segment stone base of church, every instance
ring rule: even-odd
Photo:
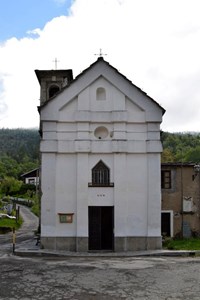
[[[53,250],[70,251],[75,252],[76,250],[76,238],[74,237],[41,237],[41,248],[46,249]]]
[[[134,251],[148,250],[152,250],[161,249],[162,247],[162,237],[115,237],[115,252]]]
[[[161,249],[162,247],[162,238],[160,237],[115,237],[114,242],[114,251],[117,252],[136,251]],[[54,250],[68,251],[77,252],[87,252],[88,250],[88,238],[86,237],[41,237],[41,247],[45,249]]]
[[[77,252],[87,252],[88,250],[88,238],[86,237],[78,237],[80,238],[72,237],[41,237],[41,248],[45,249],[54,250],[68,251]]]

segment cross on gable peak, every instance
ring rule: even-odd
[[[98,58],[108,55],[104,53],[103,53],[101,48],[100,47],[99,52],[98,54],[94,54],[94,55],[98,55],[100,57]]]

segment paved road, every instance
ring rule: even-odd
[[[59,300],[63,299],[78,300],[121,300],[125,299],[130,300],[134,299],[139,300],[200,300],[200,258],[113,258],[91,258],[76,257],[54,258],[40,257],[36,258],[6,257],[0,257],[0,299],[7,299],[11,300],[18,299],[22,300],[35,299],[45,300],[50,299]]]
[[[20,214],[22,217],[24,221],[22,227],[17,231],[16,232],[16,250],[18,246],[19,247],[23,246],[23,244],[29,244],[34,246],[35,241],[34,240],[34,231],[37,230],[38,226],[38,217],[35,216],[30,210],[30,209],[25,206],[20,205]],[[12,233],[10,233],[6,234],[0,235],[0,254],[4,251],[12,251],[13,246],[12,245]]]

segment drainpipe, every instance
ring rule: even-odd
[[[181,221],[181,236],[183,239],[183,225],[184,221],[183,206],[183,164],[181,160],[181,212],[182,216]]]
[[[200,165],[199,163],[195,165],[194,166],[194,175],[192,176],[193,182],[198,175],[198,205],[199,217],[200,219]],[[199,225],[199,233],[200,231],[200,223]]]

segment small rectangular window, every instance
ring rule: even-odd
[[[171,171],[169,170],[162,170],[161,173],[161,188],[164,189],[170,189],[171,187]]]
[[[35,179],[31,178],[29,179],[28,180],[28,184],[35,184]]]

